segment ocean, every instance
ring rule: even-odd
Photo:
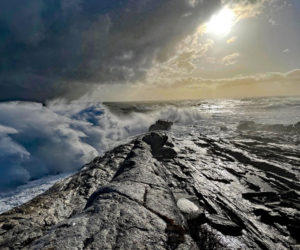
[[[78,101],[70,103],[58,100],[46,104],[17,102],[0,103],[0,213],[4,212],[29,200],[45,191],[57,181],[76,172],[86,163],[95,157],[116,146],[130,140],[135,136],[148,130],[149,126],[159,119],[175,122],[170,131],[172,136],[186,143],[201,134],[215,141],[222,141],[231,148],[238,150],[248,157],[262,160],[285,169],[299,177],[300,163],[300,96],[297,97],[273,97],[238,99],[226,99],[154,102],[118,103],[107,103]]]

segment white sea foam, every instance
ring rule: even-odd
[[[19,186],[15,188],[15,189],[5,193],[0,194],[0,214],[12,208],[20,205],[27,202],[28,201],[49,189],[51,186],[59,180],[64,178],[70,175],[69,173],[65,173],[63,174],[51,176],[43,177],[40,179],[32,181],[24,185]]]

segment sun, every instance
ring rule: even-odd
[[[224,7],[224,8],[214,15],[211,18],[207,24],[206,22],[206,33],[215,34],[213,35],[221,36],[225,36],[229,34],[236,21],[236,17],[234,11],[227,7]]]

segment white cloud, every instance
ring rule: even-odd
[[[235,53],[228,55],[222,58],[222,63],[227,66],[233,65],[237,63],[238,59],[240,56],[240,54],[236,52]]]
[[[238,39],[236,38],[238,37],[234,36],[230,38],[226,41],[228,45],[229,44],[233,43]]]
[[[229,78],[211,79],[207,79],[199,77],[195,77],[183,78],[178,81],[174,83],[173,87],[180,87],[182,86],[196,88],[200,88],[203,86],[215,89],[219,87],[233,86],[252,85],[258,84],[262,86],[267,83],[274,84],[280,84],[283,89],[286,84],[291,84],[299,88],[300,86],[300,69],[296,69],[291,71],[283,73],[279,72],[272,72],[250,75],[242,75]],[[293,93],[296,94],[298,93]]]

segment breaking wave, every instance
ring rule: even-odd
[[[260,124],[253,121],[241,121],[238,126],[238,130],[247,131],[262,131],[280,133],[299,134],[300,134],[300,122],[298,122],[295,124],[288,125],[280,124]]]
[[[25,183],[31,180],[40,178],[44,176],[76,171],[85,163],[97,156],[102,154],[107,150],[128,139],[133,136],[147,131],[150,125],[159,119],[165,119],[182,124],[188,124],[201,119],[200,112],[195,108],[180,108],[175,106],[167,105],[160,109],[153,109],[148,112],[141,112],[134,110],[128,113],[119,114],[110,110],[109,107],[100,103],[83,103],[79,102],[67,103],[57,100],[47,104],[47,106],[38,103],[24,102],[9,102],[0,104],[0,190],[2,191]]]

